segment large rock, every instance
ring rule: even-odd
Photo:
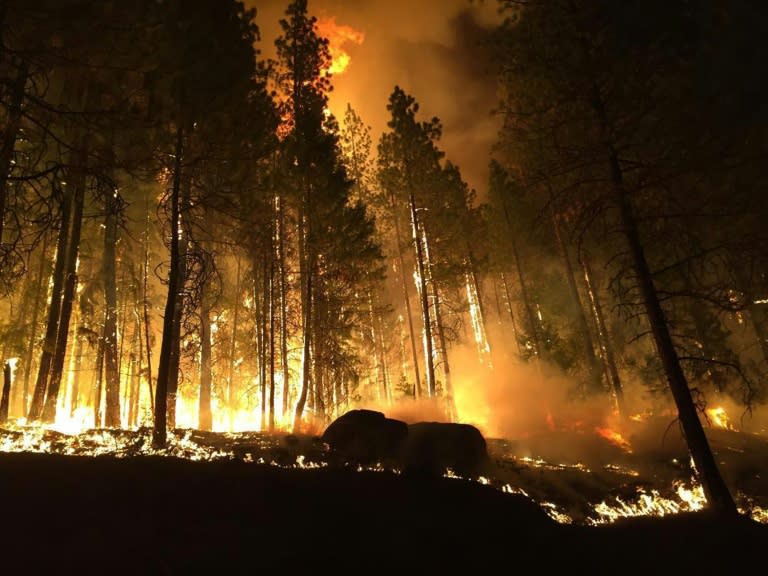
[[[408,439],[403,453],[402,464],[404,473],[409,475],[440,476],[449,468],[457,475],[467,478],[475,478],[487,472],[490,462],[484,437],[476,427],[466,424],[431,422],[409,424]]]
[[[321,437],[322,441],[326,443],[334,454],[348,462],[362,464],[374,464],[380,462],[384,464],[397,464],[399,460],[408,435],[408,425],[404,422],[398,420],[386,418],[383,413],[364,409],[348,411],[329,425]]]

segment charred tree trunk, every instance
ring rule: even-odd
[[[237,341],[237,333],[239,321],[239,312],[242,288],[241,283],[241,266],[239,258],[237,264],[234,309],[232,327],[232,335],[230,343],[228,374],[226,397],[226,403],[230,430],[233,426],[234,421],[233,417],[234,409],[234,382],[236,345]]]
[[[305,194],[299,210],[298,240],[300,272],[302,292],[302,312],[303,326],[302,355],[301,388],[295,409],[293,426],[294,432],[299,432],[303,415],[311,385],[312,339],[312,331],[314,315],[313,309],[314,269],[314,251],[312,243],[312,221],[310,212],[311,200],[311,186],[304,182]]]
[[[626,408],[623,393],[623,389],[605,320],[599,295],[594,282],[588,255],[583,253],[580,258],[583,270],[585,283],[590,302],[607,380],[616,403],[616,408],[620,415],[626,415]]]
[[[120,378],[118,356],[117,329],[118,319],[117,284],[116,270],[117,258],[116,249],[118,224],[117,219],[118,203],[116,197],[117,192],[107,190],[105,196],[105,222],[103,264],[102,263],[105,304],[105,319],[103,340],[104,344],[104,367],[106,384],[105,391],[105,427],[120,427],[121,423],[120,404]]]
[[[539,333],[539,323],[530,298],[520,257],[514,228],[510,214],[505,202],[503,208],[505,219],[508,227],[510,243],[515,267],[520,285],[521,297],[523,301],[523,306],[529,326],[531,342],[535,357],[540,360],[542,351]],[[505,281],[505,290],[506,288],[506,279]],[[510,302],[510,311],[511,309],[511,300]],[[507,289],[507,297],[509,293]]]
[[[268,428],[271,433],[275,428],[275,373],[276,369],[275,356],[275,329],[276,325],[275,312],[275,266],[274,233],[272,236],[273,244],[270,248],[269,277],[268,282],[268,293],[269,299],[268,304],[269,326],[268,324],[269,338],[268,340],[269,344],[268,350],[269,362],[269,395],[268,418]]]
[[[25,92],[25,88],[29,74],[28,64],[23,62],[18,67],[17,74],[10,88],[10,100],[4,126],[2,130],[2,141],[0,145],[0,246],[2,245],[8,189],[7,185],[17,136],[20,129],[22,114],[22,106]]]
[[[65,274],[59,319],[57,326],[56,343],[50,369],[50,377],[42,417],[45,422],[51,422],[55,421],[59,390],[63,373],[71,315],[77,287],[77,264],[83,216],[86,176],[86,169],[87,150],[84,138],[74,159],[68,184],[73,188],[73,200],[71,226],[65,253]]]
[[[253,294],[256,329],[257,360],[259,377],[260,415],[260,428],[263,432],[266,428],[267,378],[266,337],[267,339],[266,328],[268,322],[267,315],[267,295],[265,285],[266,270],[267,266],[266,257],[255,259],[253,267]],[[260,264],[264,264],[260,275],[258,271]]]
[[[303,350],[301,382],[302,382],[301,391],[297,403],[294,418],[294,432],[299,432],[301,421],[309,389],[311,384],[310,380],[311,362],[311,331],[310,327],[313,316],[312,311],[313,286],[312,277],[310,276],[307,281],[305,310],[304,321],[306,327],[304,331]]]
[[[181,251],[180,187],[184,135],[184,129],[180,126],[177,130],[173,183],[171,193],[171,220],[170,261],[167,298],[165,308],[155,401],[153,444],[156,448],[164,448],[166,444],[168,417],[168,404],[175,401],[175,390],[172,383],[172,366],[176,363],[174,356],[178,357],[180,350],[179,329],[176,325],[179,318],[175,311],[180,308],[184,278],[179,276],[182,269],[180,262],[182,256]],[[168,396],[173,389],[173,398]]]
[[[278,198],[277,240],[278,250],[278,280],[280,315],[280,335],[281,365],[283,382],[282,415],[285,426],[288,421],[290,395],[290,379],[288,355],[287,310],[286,260],[285,249],[286,238],[285,233],[285,205],[284,194],[280,192]]]
[[[79,400],[80,392],[80,380],[82,367],[83,347],[83,338],[79,335],[80,329],[78,326],[75,330],[74,352],[73,350],[74,360],[74,367],[72,379],[72,388],[70,402],[70,415],[73,417],[80,404]],[[82,309],[78,315],[79,317],[78,324],[82,324]]]
[[[553,209],[551,215],[555,237],[562,260],[564,269],[573,301],[576,308],[578,328],[583,346],[583,351],[589,370],[589,381],[591,390],[596,391],[600,390],[601,381],[592,337],[571,261],[566,244],[563,240],[559,222]]]
[[[42,345],[42,350],[35,387],[30,405],[27,420],[32,421],[37,421],[42,413],[50,375],[52,361],[55,351],[62,300],[66,267],[66,253],[69,240],[74,194],[73,188],[69,188],[63,192],[64,196],[62,203],[61,222],[57,240],[57,244],[53,275],[53,282],[44,339]]]
[[[192,179],[191,175],[185,168],[181,168],[182,174],[179,201],[178,223],[179,227],[177,272],[178,282],[178,293],[174,303],[172,328],[173,332],[172,344],[173,350],[171,355],[168,376],[167,425],[172,430],[176,428],[176,418],[177,396],[180,374],[182,328],[182,319],[184,308],[185,290],[187,278],[187,259],[189,251],[190,227],[187,221],[189,211],[191,204],[191,191]],[[182,143],[182,155],[185,147]]]
[[[45,285],[44,281],[46,276],[45,272],[48,265],[47,253],[48,241],[49,236],[45,234],[41,250],[40,259],[37,277],[34,284],[34,299],[28,339],[27,340],[28,344],[24,357],[24,375],[22,397],[22,413],[26,415],[28,413],[29,391],[29,382],[32,371],[32,367],[34,352],[37,347],[37,337],[39,313],[44,294]]]
[[[415,254],[419,279],[419,292],[424,332],[424,349],[428,397],[434,397],[436,393],[434,368],[433,347],[433,337],[430,317],[428,288],[423,250],[419,232],[420,226],[413,190],[409,194],[409,203],[412,231],[412,240],[414,244]]]
[[[387,403],[389,399],[384,370],[384,361],[380,346],[380,336],[377,329],[372,289],[369,287],[367,291],[369,330],[369,334],[373,348],[373,353],[374,364],[377,381],[377,394],[381,402]]]
[[[504,290],[504,295],[506,310],[509,315],[512,329],[518,353],[518,355],[522,355],[521,342],[513,307],[511,295],[505,272],[501,272],[500,276],[501,278]]]
[[[200,356],[200,379],[199,402],[199,429],[204,430],[212,430],[211,398],[212,378],[212,350],[210,316],[211,311],[206,286],[203,284],[201,299],[200,336],[201,341]]]
[[[504,209],[508,224],[510,228],[512,253],[520,287],[520,292],[523,302],[523,306],[529,326],[531,342],[536,359],[540,360],[542,356],[542,349],[540,337],[539,321],[533,308],[533,304],[529,294],[516,240],[513,235],[512,225],[505,205]]]
[[[594,87],[593,105],[605,137],[606,158],[611,178],[613,198],[619,212],[620,224],[629,249],[632,265],[637,279],[652,332],[676,406],[689,449],[709,504],[716,511],[726,515],[737,516],[738,512],[732,496],[721,475],[699,417],[688,383],[677,354],[645,254],[632,204],[624,184],[624,176],[615,147],[608,138],[607,123],[601,96],[598,89]]]
[[[153,414],[155,398],[153,386],[151,328],[149,309],[148,280],[149,276],[149,226],[150,222],[149,203],[149,195],[146,196],[145,217],[144,248],[144,259],[142,273],[142,301],[143,323],[146,354],[146,375],[149,391],[150,407]]]
[[[445,393],[448,419],[453,422],[456,417],[456,412],[450,366],[447,350],[447,344],[443,322],[441,308],[440,296],[437,284],[434,278],[432,261],[429,248],[429,244],[427,235],[423,225],[421,229],[423,243],[426,267],[426,271],[428,276],[428,285],[431,289],[433,304],[432,308],[434,313],[435,329],[437,333],[440,352],[445,380]]]
[[[4,424],[8,421],[11,392],[12,380],[12,370],[10,362],[5,362],[3,369],[3,381],[2,394],[0,397],[0,424]]]
[[[102,424],[101,412],[102,386],[104,355],[104,343],[103,332],[102,335],[99,339],[97,349],[97,353],[95,367],[94,394],[93,393],[94,400],[93,404],[94,410],[94,428],[100,428]]]

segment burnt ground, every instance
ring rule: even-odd
[[[727,520],[704,513],[627,520],[599,528],[554,523],[532,500],[473,482],[444,478],[411,478],[386,472],[359,472],[341,468],[295,469],[249,463],[234,458],[202,463],[162,456],[90,457],[27,453],[4,453],[0,455],[0,544],[2,573],[49,574],[251,574],[278,569],[287,573],[363,573],[435,571],[504,572],[566,570],[570,573],[708,573],[747,574],[750,566],[764,566],[768,540],[768,527],[744,518]]]

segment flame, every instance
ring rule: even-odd
[[[729,430],[734,430],[727,413],[724,407],[720,406],[708,409],[706,411],[708,419],[713,426],[719,428]]]
[[[350,44],[361,45],[365,39],[365,34],[347,25],[340,25],[336,23],[336,18],[332,16],[319,19],[317,23],[317,29],[320,36],[325,37],[328,41],[328,45],[331,58],[331,63],[326,72],[329,75],[339,75],[344,73],[350,65],[351,57],[345,48],[345,45]]]
[[[617,431],[609,428],[601,427],[596,427],[595,430],[598,434],[616,446],[628,453],[632,453],[632,448],[630,443]]]

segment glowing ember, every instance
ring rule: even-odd
[[[618,432],[609,428],[597,427],[594,429],[598,434],[616,446],[628,453],[632,453],[632,448],[630,443]]]
[[[712,408],[706,410],[707,417],[710,423],[715,427],[728,430],[735,430],[728,417],[726,410],[721,406]]]
[[[345,48],[345,45],[350,44],[361,45],[365,39],[364,33],[356,30],[350,26],[337,24],[335,17],[328,17],[317,20],[317,28],[319,35],[327,39],[330,53],[332,61],[327,73],[331,75],[339,75],[345,72],[351,61],[351,57]]]

